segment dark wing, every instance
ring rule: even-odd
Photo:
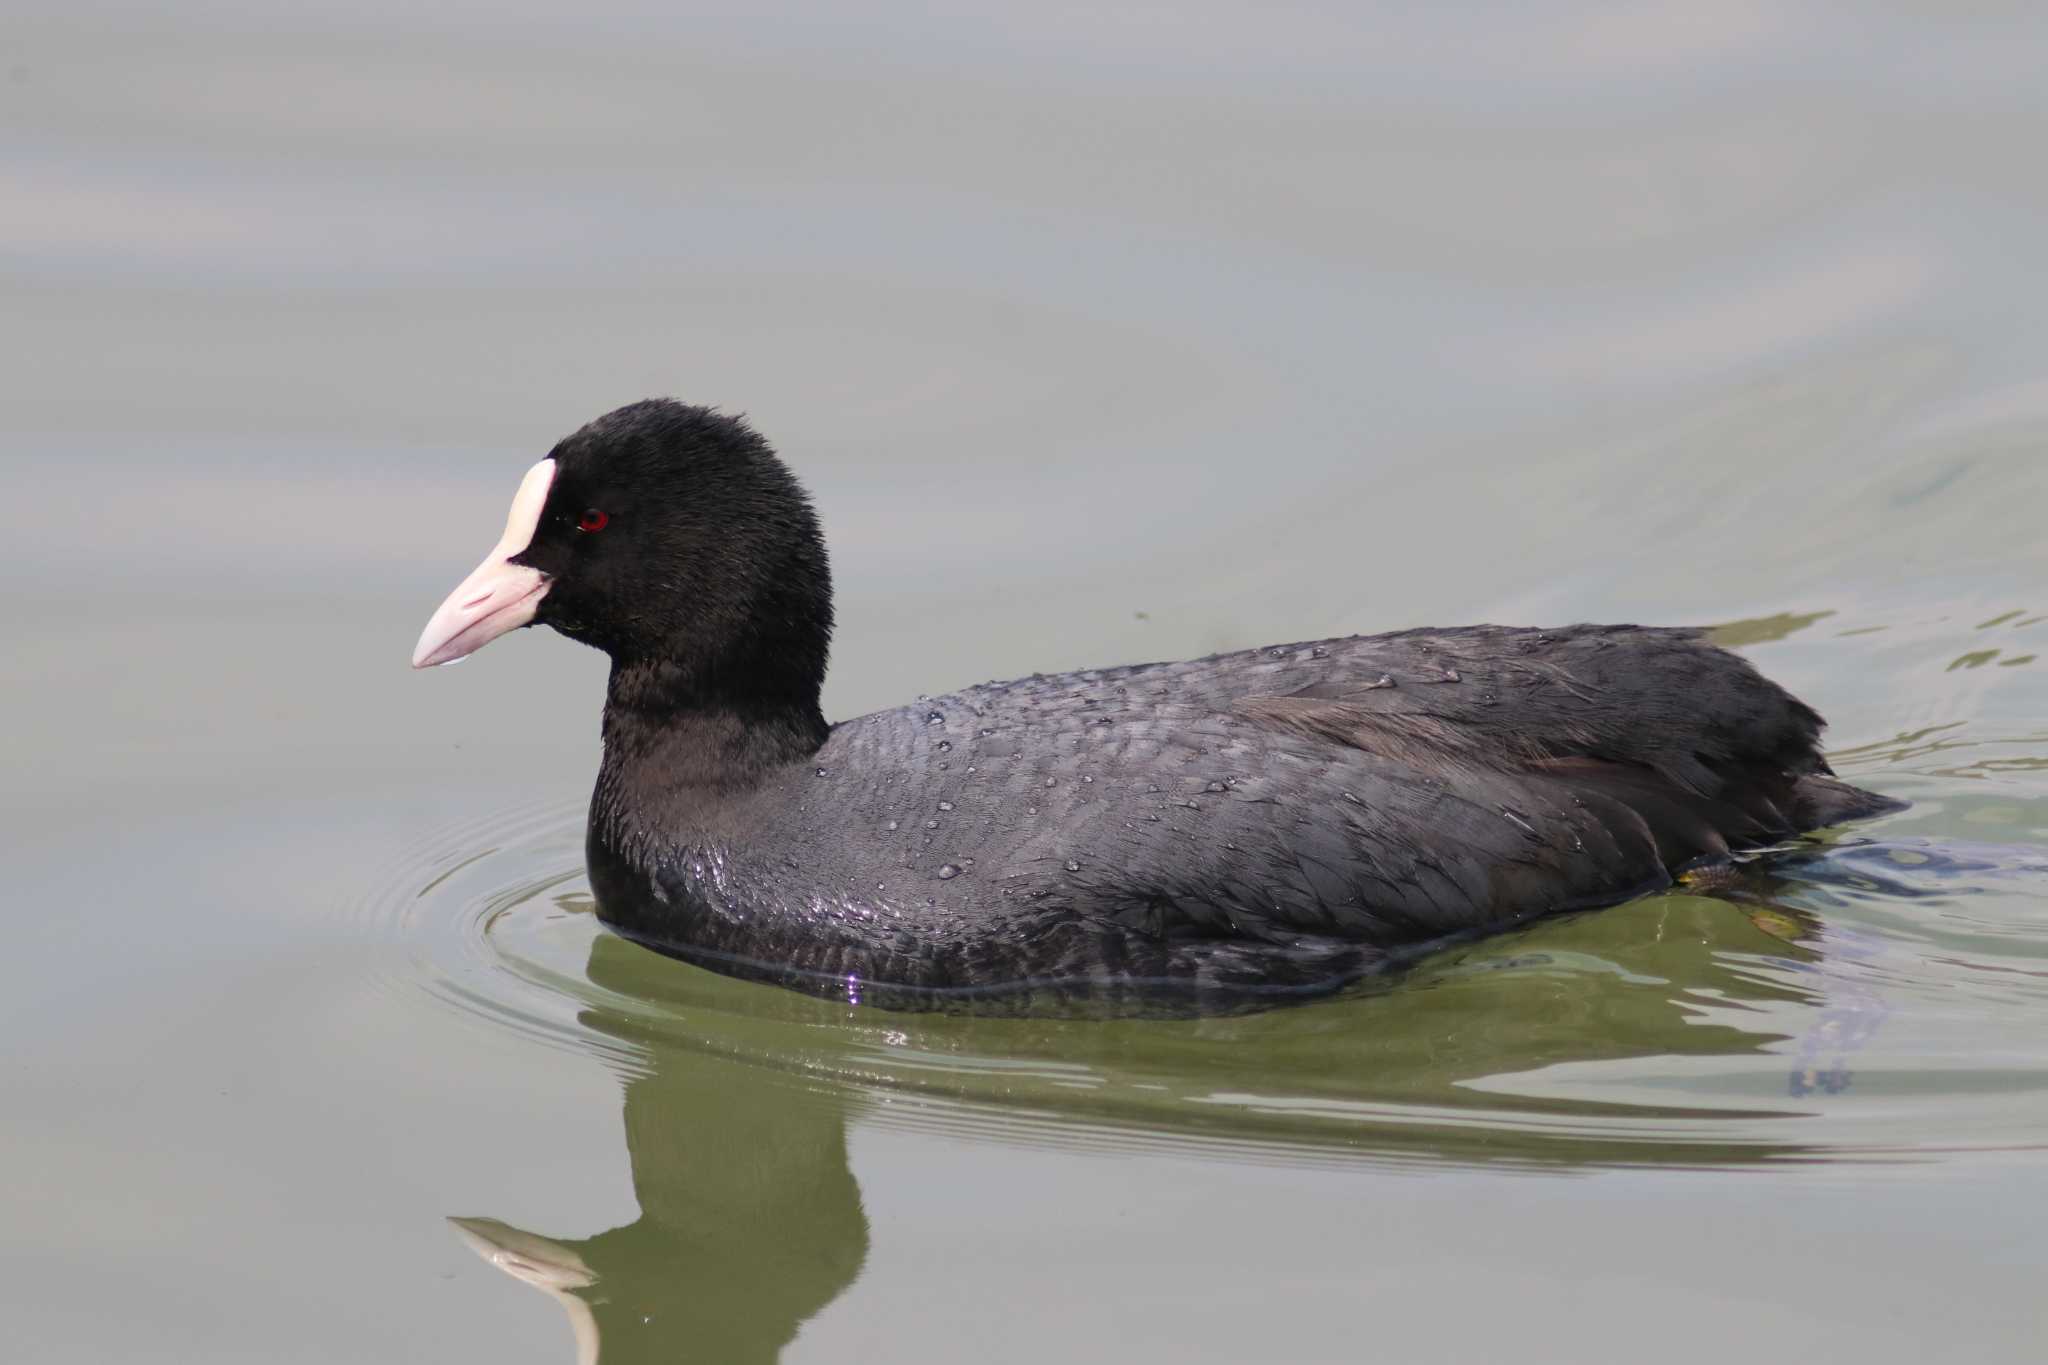
[[[1431,755],[1459,756],[1492,767],[1518,767],[1533,759],[1602,759],[1649,769],[1682,788],[1710,796],[1761,773],[1827,773],[1818,745],[1822,718],[1737,656],[1706,643],[1696,631],[1631,626],[1577,626],[1551,631],[1480,627],[1376,637],[1370,654],[1282,692],[1239,696],[1232,709],[1347,744],[1355,739],[1408,750],[1424,761]]]
[[[1609,858],[1525,857],[1509,861],[1530,871],[1504,880],[1597,898],[1604,882],[1610,899],[1685,864],[1888,807],[1891,803],[1832,780],[1818,746],[1821,717],[1741,659],[1684,630],[1580,626],[1552,632],[1488,628],[1388,638],[1415,646],[1411,655],[1372,679],[1320,678],[1282,695],[1242,696],[1231,709],[1259,726],[1345,747],[1435,782],[1470,806],[1514,813],[1516,804],[1579,814],[1542,820],[1524,810],[1531,841],[1555,855],[1583,853],[1588,814],[1598,827]]]
[[[1100,681],[1153,701],[1149,718],[1108,726],[1088,745],[1108,766],[1174,775],[1137,802],[1142,818],[1108,821],[1094,861],[1070,872],[1048,906],[1120,925],[1157,950],[1147,967],[1171,975],[1212,960],[1230,942],[1301,950],[1322,942],[1395,947],[1560,910],[1612,903],[1668,884],[1683,866],[1892,805],[1832,779],[1817,746],[1821,717],[1739,659],[1685,631],[1584,626],[1549,632],[1483,627],[1287,647],[1105,676]],[[1014,849],[1003,870],[1023,874],[1060,857],[1060,822]],[[1175,702],[1228,689],[1237,693],[1204,719]]]

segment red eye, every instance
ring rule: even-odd
[[[609,515],[601,510],[592,508],[584,510],[577,523],[577,530],[584,532],[595,532],[603,530],[609,522]]]

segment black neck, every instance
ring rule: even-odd
[[[721,801],[755,787],[773,771],[808,760],[828,735],[815,683],[777,687],[755,672],[749,685],[723,685],[719,676],[665,660],[614,661],[603,719],[604,756],[593,807],[593,820],[622,838],[637,821],[632,816],[658,813],[663,820],[688,822],[691,815],[706,813]]]
[[[823,743],[829,729],[822,714],[817,683],[804,679],[774,680],[748,669],[746,680],[658,659],[613,661],[602,727],[608,761],[634,759],[659,750],[668,762],[681,764],[665,773],[671,782],[689,785],[752,786],[767,770],[808,757]]]

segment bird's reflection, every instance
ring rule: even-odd
[[[623,1092],[626,1147],[640,1218],[580,1241],[545,1238],[484,1218],[455,1219],[459,1232],[495,1266],[556,1297],[570,1317],[581,1362],[773,1362],[805,1323],[856,1281],[869,1251],[869,1227],[847,1153],[848,1108],[857,1086],[955,1083],[969,1100],[975,1076],[997,1075],[1006,1106],[1062,1115],[1039,1139],[1085,1145],[1093,1135],[1151,1130],[1181,1141],[1224,1140],[1246,1159],[1425,1160],[1566,1168],[1649,1163],[1748,1164],[1826,1153],[1804,1145],[1798,1123],[1852,1083],[1854,1054],[1886,1015],[1865,963],[1871,944],[1834,914],[1860,894],[1967,895],[1993,864],[1926,847],[1857,844],[1778,855],[1722,880],[1608,910],[1537,923],[1524,932],[1441,954],[1399,981],[1296,1009],[1198,1019],[1120,1021],[879,1014],[695,971],[605,933],[592,940],[587,977],[615,1006],[586,1007],[584,1025],[629,1049],[637,1065]],[[1755,1105],[1626,1104],[1554,1084],[1533,1091],[1516,1080],[1579,1067],[1705,1056],[1751,1059],[1788,1080],[1750,1090]],[[1612,1120],[1647,1117],[1669,1128],[1664,1138]],[[795,1021],[803,1042],[774,1029]]]
[[[583,1022],[642,1049],[647,1070],[625,1084],[623,1125],[639,1219],[583,1240],[551,1240],[484,1218],[452,1219],[465,1240],[500,1269],[557,1297],[569,1316],[582,1365],[698,1361],[721,1365],[774,1362],[802,1324],[852,1284],[867,1256],[869,1233],[859,1189],[848,1163],[843,1109],[833,1096],[700,1050],[653,1044],[626,1017],[589,1009]],[[645,950],[606,935],[594,941],[588,970],[594,984],[628,988]]]

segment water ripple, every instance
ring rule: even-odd
[[[671,1052],[721,1057],[852,1103],[867,1122],[1002,1142],[1274,1162],[1482,1163],[1510,1167],[1761,1164],[1926,1159],[1948,1151],[2039,1147],[2048,1041],[2015,1042],[1996,1059],[1983,1056],[1983,1036],[2031,1037],[1999,1028],[1997,1015],[2037,1017],[2048,991],[2037,887],[2048,866],[2041,850],[1864,839],[1805,847],[1755,863],[1737,886],[1706,896],[1673,892],[1607,911],[1562,918],[1431,958],[1398,983],[1264,1015],[1196,1020],[1039,1020],[891,1014],[728,979],[627,944],[598,925],[583,870],[581,805],[554,803],[497,812],[433,834],[396,862],[359,917],[389,991],[426,995],[475,1025],[600,1061],[627,1079],[660,1071]]]

